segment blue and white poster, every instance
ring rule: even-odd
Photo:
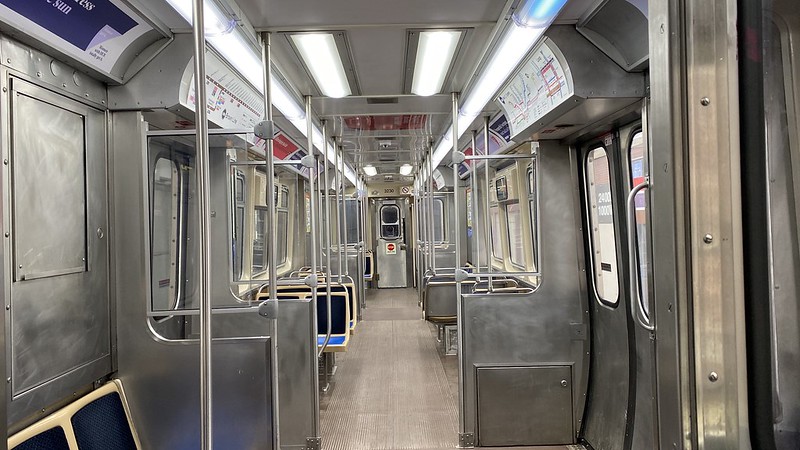
[[[115,64],[128,46],[138,38],[154,29],[136,13],[120,1],[116,0],[0,0],[0,17],[5,22],[71,56],[106,73],[110,73]]]

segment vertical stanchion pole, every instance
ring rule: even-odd
[[[346,190],[345,186],[346,182],[346,177],[344,177],[344,171],[345,165],[343,147],[341,148],[342,154],[341,154],[342,184],[342,225],[343,245],[342,249],[344,260],[344,271],[345,275],[349,276],[349,254],[348,243],[347,202]]]
[[[434,219],[434,208],[433,204],[434,200],[433,189],[434,184],[433,181],[433,174],[434,168],[432,162],[432,154],[433,148],[431,148],[429,153],[428,168],[429,166],[428,188],[428,200],[427,204],[428,212],[428,232],[428,246],[430,262],[431,272],[434,276],[436,273],[435,248],[435,235],[433,219]]]
[[[267,180],[266,187],[266,195],[268,215],[267,219],[269,261],[269,300],[272,304],[271,331],[271,377],[273,412],[273,448],[280,448],[279,398],[278,385],[279,374],[278,361],[277,270],[277,252],[276,201],[274,193],[275,182],[274,177],[273,142],[274,133],[272,108],[271,71],[271,33],[261,33],[264,88],[265,127],[261,127],[261,136],[265,141],[265,160]]]
[[[340,199],[343,198],[343,185],[340,167],[342,146],[341,145],[341,138],[338,145],[335,146],[336,150],[335,159],[336,194],[337,204],[336,212],[337,230],[337,249],[338,269],[337,274],[339,283],[342,283],[342,253],[341,249],[343,244],[342,237],[343,233],[342,232],[341,209]]]
[[[455,246],[454,278],[456,283],[457,315],[458,348],[459,372],[459,442],[463,443],[466,439],[465,435],[466,431],[464,408],[463,382],[464,378],[463,355],[463,327],[462,302],[462,278],[459,273],[461,269],[461,247],[460,210],[458,198],[458,186],[459,182],[458,167],[455,156],[458,151],[458,93],[452,93],[452,153],[454,161],[453,168],[454,220],[455,238],[454,242]]]
[[[485,240],[487,259],[488,285],[488,290],[493,292],[492,263],[492,234],[490,217],[489,168],[489,159],[484,159],[485,202],[484,227],[485,233]],[[489,117],[485,115],[484,120],[483,134],[484,140],[484,154],[489,156]]]
[[[477,209],[477,188],[476,177],[477,173],[476,169],[478,160],[473,160],[471,163],[472,169],[469,175],[472,201],[470,202],[471,210],[466,213],[471,215],[473,224],[472,236],[473,236],[472,242],[476,253],[475,269],[476,273],[480,273],[480,265],[481,257],[480,246],[478,242],[475,224],[478,217],[476,213]],[[477,155],[476,140],[476,130],[472,130],[471,145],[473,155]]]
[[[210,188],[209,147],[207,117],[207,102],[206,87],[204,19],[203,0],[193,0],[192,5],[194,47],[193,45],[194,67],[196,146],[197,179],[199,203],[200,267],[199,279],[200,345],[200,380],[201,450],[209,450],[213,448],[212,360],[211,349],[212,342],[211,323],[212,316],[211,293],[210,237]]]
[[[318,168],[314,154],[312,109],[310,96],[305,96],[305,107],[307,126],[307,144],[308,154],[304,159],[309,158],[302,164],[309,169],[310,210],[311,230],[311,273],[306,280],[306,284],[311,287],[312,295],[312,303],[311,307],[313,316],[312,323],[313,332],[312,343],[314,359],[313,363],[315,380],[314,389],[315,406],[314,410],[315,430],[318,438],[320,429],[318,380],[319,370],[317,349],[318,349],[318,321],[317,308],[318,300],[317,233],[316,200],[317,190],[315,182]]]

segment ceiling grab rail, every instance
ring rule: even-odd
[[[654,331],[655,327],[652,323],[651,318],[644,305],[642,296],[639,291],[639,281],[637,263],[636,227],[635,206],[635,201],[637,194],[646,189],[650,188],[649,178],[646,177],[644,181],[633,188],[628,195],[626,205],[628,249],[630,300],[631,313],[641,327],[649,331]]]
[[[271,385],[272,393],[271,400],[273,408],[272,420],[273,424],[273,444],[274,448],[280,448],[279,404],[278,389],[279,378],[278,355],[278,308],[277,285],[277,212],[276,197],[273,193],[275,182],[275,170],[273,149],[274,129],[272,109],[272,94],[271,83],[272,79],[271,62],[271,33],[263,33],[261,37],[262,65],[264,84],[264,121],[259,123],[255,128],[254,133],[265,141],[265,155],[264,162],[266,170],[267,180],[265,188],[267,205],[267,217],[266,224],[270,243],[267,247],[269,255],[268,277],[269,283],[269,299],[259,305],[259,314],[270,320],[272,330],[270,339],[271,365]]]
[[[210,186],[209,163],[209,146],[205,82],[206,78],[205,61],[206,50],[204,21],[204,9],[203,0],[192,0],[193,55],[194,65],[196,144],[196,155],[199,210],[199,232],[200,242],[199,249],[200,269],[199,273],[200,331],[200,409],[201,450],[209,450],[213,449],[212,420],[212,381],[211,346],[212,342],[211,323],[212,314],[211,297],[210,230]]]

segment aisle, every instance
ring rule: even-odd
[[[336,356],[338,368],[330,392],[321,396],[321,421],[323,448],[327,450],[410,449],[441,450],[456,447],[458,433],[457,394],[448,380],[443,361],[436,348],[435,329],[422,320],[415,289],[383,289],[369,291],[367,299],[368,307],[363,313],[364,321],[360,323],[347,352]],[[448,367],[450,362],[455,357],[447,357]]]

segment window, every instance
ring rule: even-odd
[[[153,311],[171,310],[177,300],[177,246],[179,194],[179,175],[177,166],[174,161],[166,158],[159,158],[155,165],[152,178],[152,185],[151,252],[152,306]]]
[[[359,226],[360,222],[360,209],[358,200],[346,200],[345,203],[347,225],[346,229],[347,235],[346,239],[348,244],[357,244],[360,240]]]
[[[233,279],[236,281],[241,280],[243,275],[244,257],[245,215],[246,181],[244,172],[237,169],[233,169],[233,218],[232,235],[233,245],[232,249],[233,271]]]
[[[616,305],[619,299],[619,293],[617,259],[617,248],[614,218],[609,161],[605,150],[602,146],[593,149],[588,153],[585,167],[589,213],[592,260],[595,290],[599,300],[607,304]]]
[[[533,264],[533,270],[538,272],[539,266],[538,255],[539,251],[538,228],[538,202],[537,197],[538,191],[536,166],[537,167],[536,159],[535,158],[527,170],[528,180],[528,189],[529,211],[530,218],[529,223],[531,228]]]
[[[638,271],[638,292],[646,313],[649,313],[648,292],[648,247],[647,242],[648,214],[647,198],[644,191],[640,191],[635,198],[636,249],[636,255]],[[632,137],[629,151],[631,182],[631,189],[643,183],[648,174],[648,157],[642,131],[638,131]]]
[[[264,272],[267,268],[266,259],[266,251],[267,233],[266,226],[268,211],[266,207],[256,205],[254,217],[254,227],[252,252],[252,271],[254,276]]]
[[[499,259],[503,259],[504,255],[501,237],[500,238],[501,225],[502,225],[499,206],[495,205],[490,207],[491,226],[492,248],[492,253],[495,258]]]
[[[278,238],[277,247],[277,253],[278,265],[286,263],[288,257],[287,248],[289,238],[288,235],[288,223],[289,215],[288,210],[279,209],[277,212],[277,234]]]
[[[434,239],[434,243],[442,243],[445,239],[445,227],[444,204],[443,198],[433,198],[433,221]]]
[[[380,236],[384,239],[397,239],[401,237],[400,224],[400,212],[398,206],[394,205],[383,205],[380,210],[381,222]]]
[[[525,266],[525,255],[523,237],[523,225],[521,221],[521,211],[519,203],[511,203],[506,206],[506,215],[508,235],[508,241],[510,252],[510,257],[511,263],[524,270]]]

